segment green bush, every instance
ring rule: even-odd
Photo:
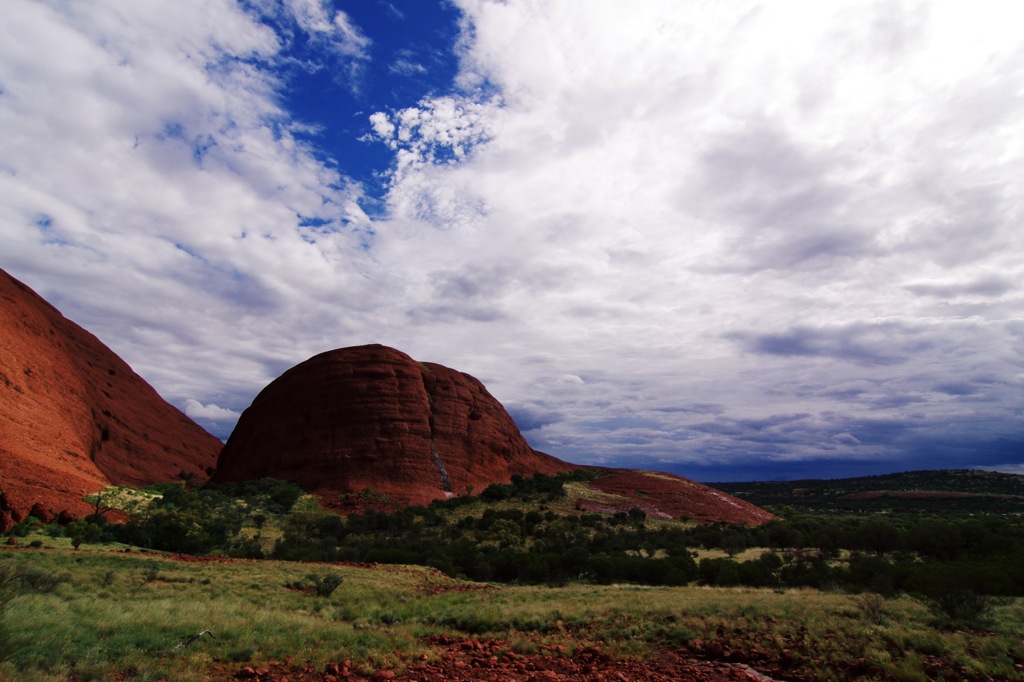
[[[854,601],[862,616],[869,622],[876,625],[884,624],[887,614],[885,599],[881,594],[871,593],[865,593],[855,596]]]
[[[43,570],[22,569],[18,573],[18,579],[25,590],[43,594],[53,592],[59,585],[70,581],[71,577],[69,573],[58,574]]]
[[[90,543],[99,541],[103,536],[103,529],[97,524],[83,520],[75,520],[67,525],[65,532],[67,537],[71,539],[74,548],[78,549],[80,545],[86,542]]]
[[[309,574],[306,579],[313,583],[316,595],[323,598],[330,597],[333,593],[343,582],[343,577],[337,574],[332,573],[323,575]]]
[[[923,598],[921,600],[937,619],[940,625],[957,628],[979,629],[985,627],[989,622],[994,604],[993,598],[987,595],[977,593],[969,589],[960,589],[950,591],[936,596]]]

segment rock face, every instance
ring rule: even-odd
[[[355,493],[373,489],[400,504],[424,504],[453,495],[481,490],[491,483],[508,482],[512,475],[552,474],[576,467],[531,449],[502,405],[473,377],[433,363],[418,363],[404,353],[379,344],[328,351],[297,365],[267,386],[244,412],[221,455],[214,481],[244,481],[268,476],[289,480],[328,499],[342,493]]]
[[[34,510],[39,514],[82,516],[91,510],[81,497],[115,483],[139,486],[174,480],[184,471],[202,482],[213,472],[222,443],[168,403],[113,352],[23,284],[0,269],[0,528],[8,527]]]
[[[508,483],[513,475],[553,474],[580,468],[531,449],[502,405],[473,377],[437,364],[417,362],[402,352],[378,344],[328,351],[295,366],[266,387],[243,414],[222,452],[214,482],[241,481],[270,477],[289,480],[318,495],[325,505],[345,512],[359,509],[364,501],[391,508],[479,491],[494,483]],[[586,485],[589,491],[575,502],[580,510],[614,513],[637,507],[656,518],[689,518],[704,522],[719,521],[752,525],[770,520],[772,515],[748,503],[687,479],[667,474],[617,469],[601,469],[597,478]],[[364,493],[370,488],[378,494],[369,499],[349,495],[351,504],[339,503],[339,494]]]

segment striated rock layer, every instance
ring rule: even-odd
[[[82,516],[91,510],[81,497],[115,483],[139,486],[174,480],[184,471],[202,482],[213,472],[222,443],[168,403],[113,352],[22,283],[0,269],[0,530],[27,516]]]
[[[289,480],[325,498],[372,489],[401,504],[424,504],[436,499],[481,490],[492,483],[508,482],[513,475],[553,474],[576,467],[530,448],[503,406],[473,377],[436,364],[417,362],[402,352],[379,344],[323,352],[296,366],[268,385],[244,412],[221,455],[214,481],[244,481],[268,476]]]

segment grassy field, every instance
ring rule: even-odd
[[[0,549],[0,680],[201,680],[213,669],[286,660],[309,661],[315,666],[346,659],[367,673],[377,669],[401,670],[409,661],[438,655],[426,641],[429,635],[500,638],[518,653],[535,653],[557,645],[568,651],[599,643],[614,656],[643,658],[664,647],[686,647],[697,656],[721,657],[723,650],[745,651],[752,662],[786,660],[787,667],[818,679],[844,679],[850,659],[863,659],[865,667],[899,679],[927,679],[924,669],[936,661],[968,678],[1024,679],[1014,662],[1024,660],[1024,600],[1001,601],[985,631],[960,632],[937,630],[927,609],[907,597],[873,602],[837,592],[577,585],[562,587],[492,586],[453,580],[429,568],[397,566],[370,567],[267,561],[197,562],[151,553],[84,546],[78,551],[55,546],[61,541],[45,538],[43,546]],[[334,574],[343,580],[330,596],[317,596],[312,579]],[[187,643],[191,637],[207,629],[214,633]]]

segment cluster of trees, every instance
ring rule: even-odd
[[[997,516],[955,518],[805,515],[752,528],[650,521],[639,508],[614,515],[556,513],[547,507],[565,495],[565,484],[593,473],[540,476],[487,487],[478,498],[468,496],[392,512],[370,510],[344,517],[325,511],[291,483],[269,479],[195,489],[182,483],[154,487],[155,497],[136,511],[129,523],[105,525],[102,512],[62,530],[76,541],[116,540],[167,551],[306,561],[341,561],[432,565],[451,575],[484,581],[555,583],[576,580],[674,585],[696,582],[709,585],[841,587],[882,593],[909,592],[935,596],[957,590],[994,595],[1024,595],[1024,530],[1019,521]],[[272,544],[260,535],[266,526],[273,526],[277,539]],[[747,548],[767,548],[738,561]],[[716,557],[698,550],[723,550]]]
[[[755,528],[648,523],[642,510],[610,517],[596,514],[557,515],[552,512],[488,509],[450,522],[435,509],[413,508],[390,514],[372,512],[347,518],[289,515],[283,537],[277,544],[272,556],[283,559],[430,564],[448,573],[486,581],[553,582],[572,580],[677,585],[696,581],[710,585],[841,587],[889,594],[904,591],[935,595],[957,588],[998,595],[1024,594],[1024,532],[1018,524],[996,518],[981,520],[919,520],[902,528],[898,520],[814,517],[775,522]],[[750,546],[770,549],[744,562],[735,556]],[[694,549],[720,549],[728,556],[696,559]]]
[[[583,578],[597,582],[627,581],[651,584],[685,584],[696,578],[696,565],[690,552],[680,543],[672,543],[669,550],[646,531],[643,512],[608,517],[596,514],[561,516],[551,511],[485,508],[479,515],[468,514],[456,520],[435,508],[414,507],[391,513],[369,511],[344,518],[308,512],[290,514],[285,521],[283,537],[274,545],[273,558],[295,560],[413,563],[433,566],[453,576],[462,575],[475,580],[513,582],[561,582]]]
[[[207,554],[216,552],[236,556],[262,557],[260,540],[241,531],[246,524],[261,528],[273,519],[282,518],[291,512],[304,491],[293,483],[268,478],[239,484],[231,483],[195,489],[184,482],[153,485],[149,488],[143,502],[135,502],[126,509],[131,515],[127,523],[108,523],[107,516],[119,506],[111,503],[111,499],[123,495],[120,489],[111,489],[94,499],[94,513],[84,519],[75,521],[62,528],[52,525],[49,532],[69,537],[76,548],[83,542],[122,542],[141,547],[190,554]]]

